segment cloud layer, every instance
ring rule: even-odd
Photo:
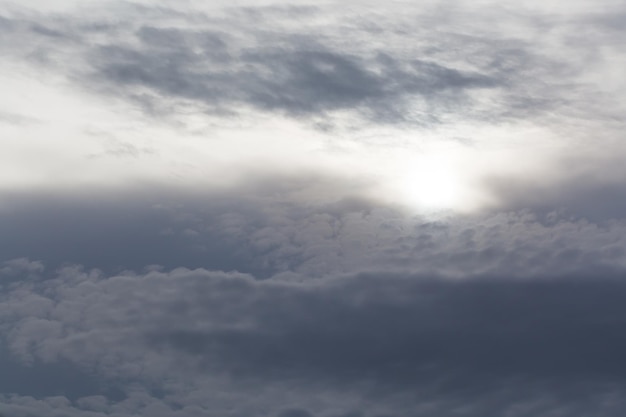
[[[625,319],[623,281],[625,245],[622,221],[599,224],[557,213],[508,212],[475,217],[423,218],[357,199],[304,207],[288,197],[266,199],[265,188],[257,193],[195,196],[161,190],[143,198],[132,194],[52,198],[13,196],[14,207],[1,215],[6,253],[31,252],[46,259],[46,263],[17,257],[0,268],[3,282],[0,314],[5,336],[7,368],[26,382],[12,384],[8,391],[22,396],[5,397],[8,412],[27,415],[37,409],[73,414],[90,410],[113,415],[160,412],[164,415],[316,415],[452,415],[464,403],[462,415],[481,415],[487,410],[516,415],[564,415],[586,407],[608,417],[623,405],[611,399],[622,393],[624,338],[619,335]],[[56,384],[45,383],[57,377],[56,366],[63,366],[63,400],[43,400],[60,393]],[[80,258],[107,272],[67,264]],[[184,264],[200,269],[173,268]],[[40,382],[28,387],[30,377]],[[46,218],[43,228],[35,219]]]
[[[0,412],[4,416],[210,416],[250,417],[611,416],[624,414],[626,336],[626,205],[624,195],[624,8],[621,4],[528,2],[515,7],[487,2],[423,2],[419,5],[322,2],[308,5],[134,1],[80,5],[60,0],[43,5],[34,0],[20,5],[0,3],[0,81],[4,87],[0,105]]]
[[[343,393],[366,404],[372,394],[378,409],[394,414],[426,415],[437,410],[450,414],[447,403],[468,402],[465,415],[480,415],[483,401],[499,401],[499,386],[518,391],[513,402],[500,405],[502,410],[528,407],[538,413],[558,412],[558,406],[548,402],[535,410],[533,387],[542,386],[555,395],[574,395],[581,390],[596,395],[622,391],[624,338],[619,335],[626,319],[623,304],[624,286],[618,275],[566,277],[539,277],[512,281],[505,276],[469,277],[461,281],[443,280],[434,276],[392,275],[377,273],[338,277],[298,283],[278,278],[259,281],[248,275],[187,269],[112,276],[65,267],[54,279],[11,285],[3,300],[2,316],[8,338],[10,354],[25,361],[68,361],[87,374],[95,372],[125,389],[124,400],[102,407],[104,412],[133,407],[134,384],[128,381],[141,381],[150,400],[175,413],[179,403],[224,413],[233,403],[219,391],[259,389],[259,385],[280,390],[288,384],[293,386],[284,401],[300,401],[310,407],[326,407]],[[280,412],[281,400],[265,397],[247,399],[243,407],[261,407],[265,400],[274,403],[263,415]],[[426,405],[410,393],[418,391],[436,400],[428,412],[414,411]],[[306,393],[330,390],[325,400],[306,401]],[[212,394],[194,398],[191,392],[212,387]],[[607,415],[620,405],[605,403]],[[196,415],[184,408],[177,411],[181,415]],[[76,399],[79,408],[91,400]],[[231,415],[246,415],[235,409]],[[102,395],[96,388],[91,395]]]

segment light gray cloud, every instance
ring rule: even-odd
[[[305,120],[330,119],[342,112],[353,112],[366,122],[431,124],[456,119],[490,120],[497,123],[530,118],[545,118],[545,112],[566,117],[591,111],[597,116],[603,106],[595,110],[580,101],[605,101],[581,77],[586,70],[586,62],[568,51],[566,41],[576,28],[569,28],[563,35],[554,30],[551,42],[564,45],[558,54],[528,40],[528,36],[557,27],[564,27],[559,20],[530,19],[522,13],[505,15],[511,23],[527,27],[527,36],[509,33],[504,28],[496,37],[491,31],[479,31],[455,13],[407,10],[405,14],[386,15],[375,12],[331,18],[325,8],[294,9],[277,7],[237,9],[217,17],[189,11],[127,7],[124,15],[109,24],[87,18],[60,17],[45,22],[3,19],[5,31],[25,46],[21,52],[65,71],[89,90],[136,101],[147,111],[163,116],[189,111],[187,106],[196,105],[195,111],[224,116],[248,111],[275,112]],[[294,14],[330,17],[327,24],[307,23],[306,19],[294,18]],[[579,46],[589,52],[596,46],[592,39]],[[297,28],[289,25],[286,15],[301,23]],[[62,60],[72,57],[72,67],[66,67]],[[471,28],[472,34],[463,33],[464,24]],[[490,17],[474,16],[487,24]]]
[[[229,113],[238,112],[244,107],[251,107],[264,112],[277,112],[300,118],[309,118],[340,110],[356,111],[378,122],[396,122],[411,119],[408,115],[411,97],[418,96],[431,105],[439,107],[454,107],[464,102],[472,103],[466,93],[474,89],[495,88],[502,82],[486,74],[458,70],[427,60],[416,59],[400,61],[382,52],[370,57],[362,57],[345,51],[335,51],[313,39],[308,40],[296,38],[280,48],[259,45],[228,53],[226,42],[213,33],[187,33],[177,30],[143,27],[137,31],[142,45],[135,49],[113,45],[108,45],[94,51],[91,61],[94,65],[93,82],[103,81],[115,92],[128,91],[127,96],[141,101],[151,97],[151,101],[143,103],[148,108],[157,108],[162,98],[192,100],[211,112]],[[141,91],[145,88],[154,95],[133,95],[133,91]],[[158,39],[158,46],[153,46]]]
[[[6,123],[10,125],[18,126],[30,124],[35,124],[40,122],[36,119],[18,114],[8,112],[4,112],[0,111],[0,122]]]

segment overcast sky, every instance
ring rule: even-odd
[[[626,414],[626,92],[626,3],[617,0],[443,1],[404,1],[152,0],[0,0],[0,414],[4,417],[451,417],[613,417]]]

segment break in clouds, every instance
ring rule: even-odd
[[[0,255],[0,414],[6,417],[75,416],[391,417],[410,416],[616,416],[625,411],[626,211],[623,80],[626,9],[619,2],[529,3],[518,5],[472,2],[375,3],[181,2],[152,1],[82,3],[28,1],[24,3],[0,2]]]

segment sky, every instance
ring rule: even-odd
[[[5,417],[562,417],[614,417],[626,413],[626,279],[626,78],[626,3],[612,0],[425,1],[135,0],[0,0],[0,416]]]

